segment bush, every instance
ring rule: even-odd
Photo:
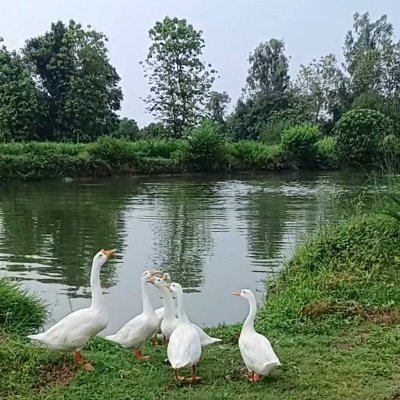
[[[375,110],[384,113],[385,103],[384,105],[385,100],[378,93],[372,92],[364,92],[355,98],[351,106],[352,109],[366,109]]]
[[[181,140],[173,139],[145,139],[137,141],[131,144],[131,147],[138,155],[146,157],[155,157],[170,158],[180,145]]]
[[[120,164],[128,162],[132,162],[137,160],[137,156],[133,150],[131,142],[121,140],[106,136],[102,137],[96,142],[89,144],[87,149],[89,154],[96,159],[100,159],[105,160],[108,162]]]
[[[315,164],[316,156],[316,150],[315,145],[320,136],[317,126],[307,125],[303,125],[290,128],[283,132],[281,139],[282,150],[286,153],[288,159],[297,163],[302,166],[312,166]]]
[[[47,316],[47,312],[43,303],[34,296],[29,294],[21,289],[17,284],[0,278],[0,327],[7,331],[17,331],[23,333],[31,332],[41,326],[44,322]]]
[[[227,162],[224,156],[223,146],[224,142],[219,130],[218,124],[212,121],[206,120],[198,128],[194,129],[188,137],[188,145],[186,150],[187,161],[193,164],[194,169],[210,170],[217,169]]]
[[[246,168],[244,169],[263,170],[272,170],[280,167],[281,163],[282,153],[280,146],[276,145],[268,146],[262,143],[253,141],[239,141],[239,142],[232,144],[231,154],[233,167],[237,169]]]
[[[261,133],[258,139],[267,144],[279,144],[281,141],[281,136],[284,131],[290,128],[293,124],[288,120],[283,119],[275,120],[273,119],[266,124],[263,128]]]
[[[380,112],[375,110],[365,109],[354,109],[344,114],[337,123],[335,127],[335,134],[337,138],[338,151],[341,157],[350,163],[356,163],[367,164],[372,163],[377,160],[381,153],[383,140],[386,135],[390,134],[391,128],[390,119]]]
[[[337,147],[336,138],[329,136],[327,136],[318,141],[315,145],[316,157],[319,166],[323,168],[337,168],[339,165],[339,157],[337,153]]]

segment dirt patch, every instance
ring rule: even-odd
[[[350,284],[356,282],[360,281],[362,278],[353,274],[352,274],[345,272],[343,273],[338,273],[329,277],[329,279],[324,278],[321,282],[321,286],[326,289],[329,290],[333,290],[341,286]]]
[[[374,323],[379,324],[394,325],[399,323],[400,321],[400,314],[398,310],[397,309],[393,309],[379,310],[379,309],[369,314],[370,321]]]
[[[400,323],[400,312],[396,309],[392,308],[372,309],[367,309],[360,305],[352,303],[333,304],[326,301],[319,302],[313,302],[303,307],[300,313],[302,317],[306,317],[312,319],[319,317],[323,315],[338,313],[360,317],[369,322],[377,324],[394,325]]]
[[[335,343],[334,346],[336,348],[339,350],[349,352],[353,351],[354,348],[350,345],[346,343]]]
[[[42,391],[47,389],[52,386],[66,386],[70,384],[73,380],[75,376],[75,370],[69,365],[64,363],[62,364],[57,364],[45,365],[39,372],[37,381],[34,388],[35,390]]]
[[[390,395],[385,397],[385,400],[400,400],[400,389],[397,390],[393,393]]]

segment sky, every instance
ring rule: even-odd
[[[166,16],[184,18],[196,28],[202,30],[205,41],[204,60],[211,63],[221,76],[214,84],[214,90],[227,92],[232,99],[231,108],[236,103],[246,79],[249,53],[260,43],[274,37],[285,41],[287,54],[290,58],[290,73],[294,78],[300,65],[309,63],[312,59],[331,53],[341,56],[345,33],[352,27],[352,15],[357,11],[361,13],[369,11],[374,20],[385,14],[395,26],[395,32],[398,39],[400,31],[400,0],[195,0],[28,0],[0,0],[0,35],[9,49],[20,49],[28,38],[42,34],[50,28],[51,23],[60,20],[67,22],[72,19],[85,25],[90,24],[94,29],[104,32],[109,39],[108,45],[111,64],[115,66],[120,76],[124,99],[120,115],[136,119],[141,127],[153,121],[153,117],[147,113],[142,99],[149,93],[149,86],[139,62],[145,59],[149,46],[148,31],[155,23]]]

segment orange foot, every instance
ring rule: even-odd
[[[134,351],[135,357],[137,361],[145,362],[150,360],[152,358],[149,356],[143,356],[140,350],[136,350],[136,348]]]
[[[92,364],[88,362],[88,363],[83,364],[83,366],[82,366],[84,370],[89,371],[93,371],[94,369],[93,365]]]
[[[80,351],[76,351],[75,354],[75,360],[78,365],[87,371],[93,371],[94,369],[94,368],[91,363],[85,363],[83,359],[82,355]]]
[[[253,372],[249,372],[248,375],[248,381],[251,382],[259,382],[260,380],[260,375],[257,374]]]
[[[191,376],[193,377],[186,378],[186,382],[188,382],[194,384],[199,382],[203,379],[199,376]]]
[[[178,375],[178,371],[176,369],[174,372],[174,381],[176,382],[180,382],[178,383],[185,381],[185,377]]]

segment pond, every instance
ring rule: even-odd
[[[52,323],[71,311],[86,306],[90,303],[89,275],[92,256],[101,248],[118,248],[118,257],[108,263],[102,272],[102,284],[111,316],[110,324],[104,333],[113,332],[141,310],[140,274],[144,269],[157,268],[170,273],[173,280],[180,282],[185,289],[186,306],[191,319],[200,325],[214,326],[220,323],[233,323],[244,319],[248,305],[232,296],[231,292],[243,288],[254,289],[261,301],[265,288],[265,280],[274,279],[301,239],[327,222],[342,207],[363,190],[374,192],[375,188],[362,173],[336,173],[279,174],[250,177],[202,176],[135,179],[115,179],[80,182],[52,182],[14,183],[2,185],[0,196],[0,276],[12,277],[21,281],[23,286],[34,291],[50,305]],[[156,288],[149,287],[155,307],[161,306],[161,301]]]

